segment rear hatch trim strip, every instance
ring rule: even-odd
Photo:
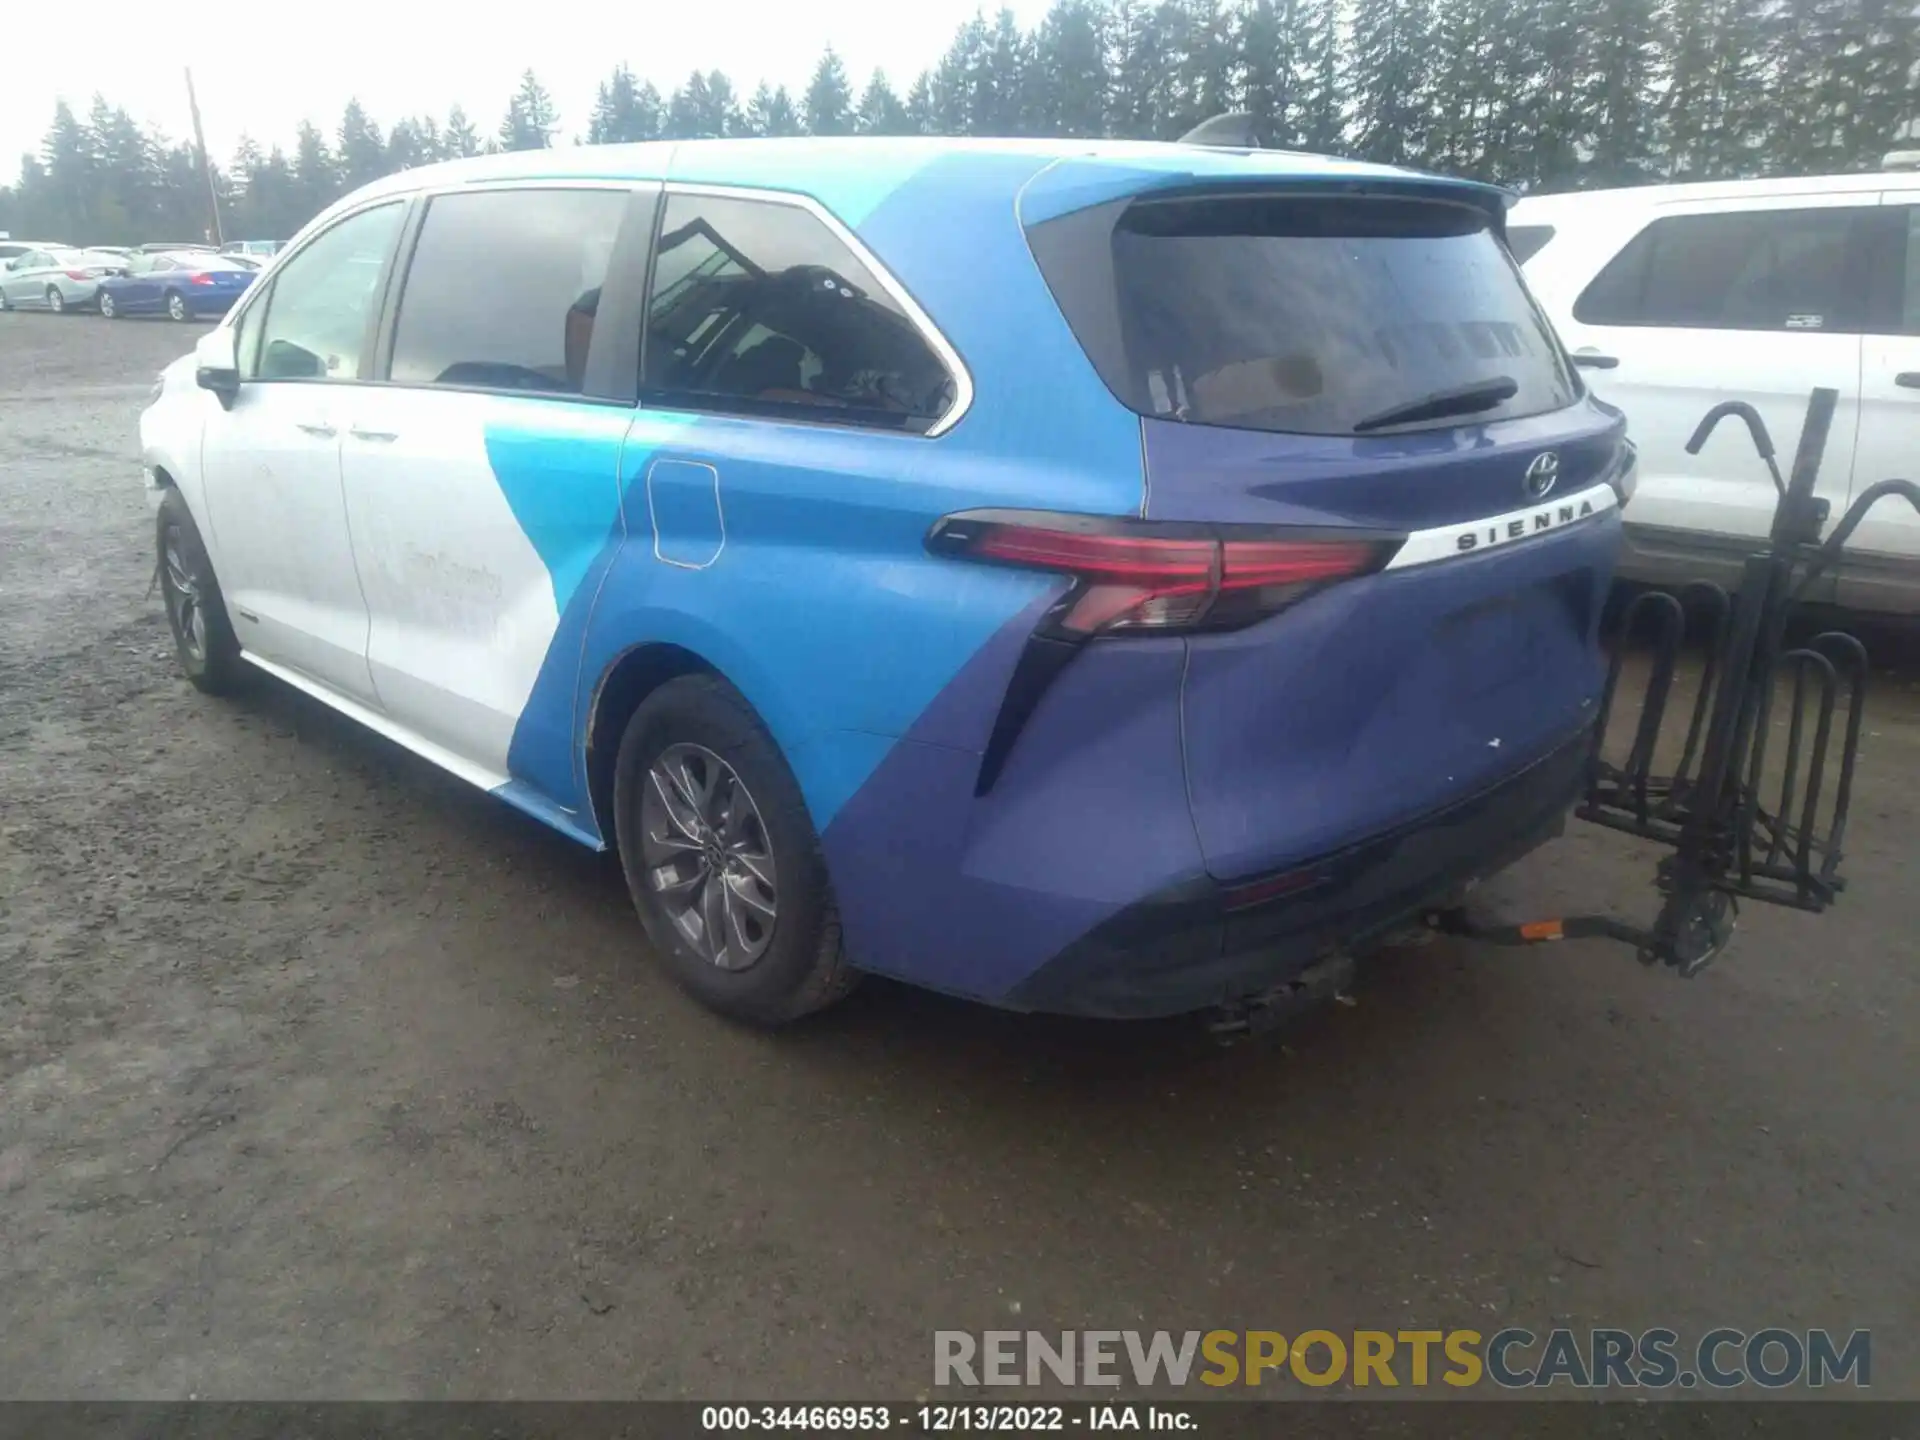
[[[1603,482],[1566,496],[1543,498],[1529,507],[1471,521],[1464,521],[1412,532],[1383,569],[1389,571],[1425,565],[1518,542],[1588,521],[1618,507],[1618,496],[1611,483]]]

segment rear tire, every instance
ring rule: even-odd
[[[156,553],[157,577],[182,673],[195,687],[208,694],[229,694],[238,688],[243,677],[239,643],[232,629],[213,568],[187,504],[177,490],[169,489],[163,498],[156,521]]]
[[[759,718],[735,689],[714,675],[688,675],[669,681],[647,697],[629,721],[618,752],[615,779],[615,830],[623,871],[648,937],[676,980],[704,1004],[729,1017],[767,1027],[786,1024],[843,998],[859,978],[843,957],[841,929],[820,847],[797,782]]]
[[[191,312],[183,295],[177,291],[168,291],[165,298],[166,312],[174,322],[183,322],[191,319]]]
[[[120,312],[111,295],[102,290],[98,295],[97,303],[99,311],[103,318],[110,319],[120,318]]]
[[[64,293],[57,287],[49,285],[45,293],[45,298],[48,309],[55,314],[64,313],[65,309]]]

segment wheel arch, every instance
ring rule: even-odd
[[[630,719],[646,698],[667,682],[686,675],[709,674],[728,679],[709,659],[682,645],[661,641],[637,644],[621,652],[605,668],[596,682],[588,711],[584,739],[587,797],[598,831],[610,850],[617,849],[614,794],[614,774],[620,743]]]

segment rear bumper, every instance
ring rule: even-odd
[[[1535,762],[1476,794],[1393,830],[1277,874],[1227,886],[1209,879],[1182,884],[1116,913],[1037,970],[1000,1003],[1022,1009],[1112,1018],[1146,1018],[1187,1013],[1261,994],[1291,980],[1325,954],[1359,949],[1506,866],[1559,834],[1582,788],[1592,735],[1584,726]]]

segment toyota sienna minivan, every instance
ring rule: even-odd
[[[166,610],[186,676],[217,693],[252,667],[288,683],[593,848],[615,847],[654,951],[709,1006],[762,1024],[794,1020],[873,972],[1007,1007],[1114,1017],[1162,1016],[1254,1001],[1402,926],[1557,833],[1581,784],[1603,675],[1596,634],[1634,464],[1618,413],[1590,399],[1507,254],[1499,190],[1311,155],[1094,141],[809,140],[666,143],[506,154],[408,171],[359,190],[310,223],[192,355],[168,368],[140,425]]]

